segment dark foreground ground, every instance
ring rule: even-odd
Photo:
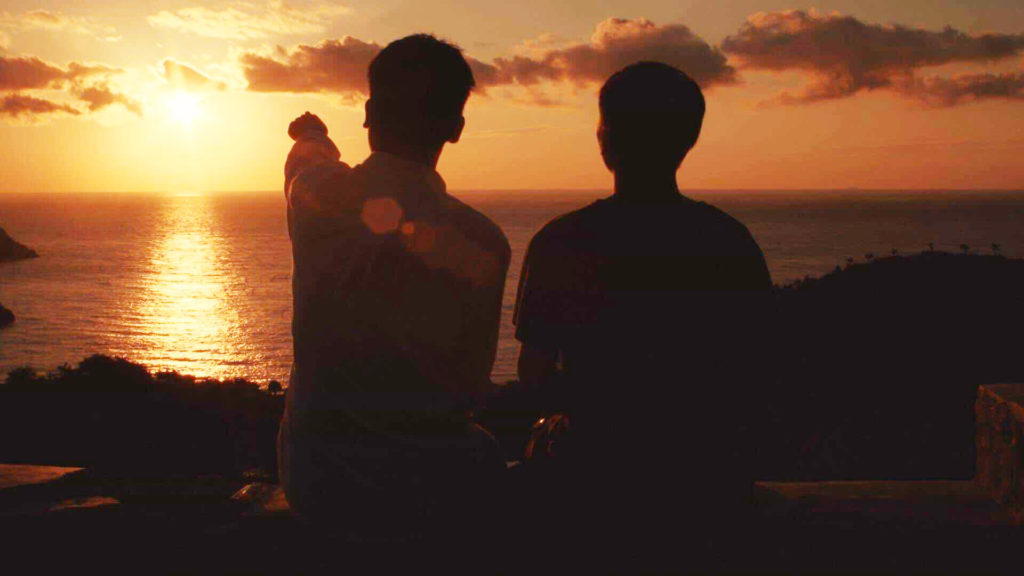
[[[3,535],[3,565],[15,573],[276,574],[423,571],[453,573],[633,573],[650,571],[680,573],[900,573],[1019,574],[1024,567],[1019,551],[1024,550],[1024,531],[975,483],[958,481],[792,483],[761,483],[756,503],[743,515],[716,529],[681,518],[671,526],[660,527],[666,540],[660,543],[631,541],[632,526],[613,537],[576,538],[570,531],[574,519],[542,516],[507,533],[481,522],[474,537],[457,540],[440,538],[417,541],[360,540],[306,525],[290,516],[278,491],[258,485],[232,500],[235,483],[213,478],[153,483],[98,478],[86,470],[62,469],[52,474],[71,473],[49,482],[0,488],[0,531]],[[0,478],[38,481],[53,469],[0,465]],[[585,523],[600,521],[601,509],[595,509]]]
[[[290,516],[273,494],[231,499],[247,483],[276,483],[274,439],[283,403],[279,392],[242,381],[206,381],[176,374],[155,374],[127,361],[95,356],[44,375],[27,368],[11,372],[0,386],[0,462],[73,465],[87,468],[53,480],[47,469],[0,466],[0,565],[5,573],[262,574],[425,571],[452,573],[912,573],[1022,574],[1024,565],[1024,388],[978,388],[992,382],[1023,382],[1024,260],[936,253],[859,264],[779,290],[780,316],[788,320],[776,339],[787,344],[782,370],[759,384],[777,392],[765,410],[771,419],[763,434],[759,477],[780,481],[761,484],[757,500],[738,516],[701,519],[683,512],[655,523],[640,509],[631,523],[609,522],[602,501],[572,514],[542,508],[525,514],[500,493],[491,500],[506,507],[481,506],[478,518],[457,535],[434,533],[417,542],[350,538],[331,529],[308,527]],[[701,502],[703,493],[685,495]]]

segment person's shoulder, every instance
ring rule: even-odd
[[[531,241],[531,247],[540,247],[551,243],[560,244],[583,232],[594,219],[600,216],[607,203],[606,199],[600,199],[585,206],[552,218],[536,233]]]
[[[297,208],[306,207],[319,208],[337,198],[337,189],[350,187],[351,177],[354,170],[347,164],[340,161],[323,161],[312,165],[295,176],[289,184],[288,193],[290,204]]]
[[[507,260],[511,255],[511,249],[509,241],[501,228],[488,217],[468,204],[453,196],[448,195],[450,213],[454,218],[454,220],[466,235],[492,252],[499,253]]]
[[[694,208],[700,216],[703,225],[717,233],[719,238],[725,240],[732,240],[734,245],[740,245],[760,251],[760,248],[746,225],[739,220],[720,208],[702,201],[694,202]]]
[[[750,235],[748,228],[740,221],[729,213],[718,207],[703,201],[694,201],[692,206],[696,214],[708,224],[724,231],[737,233],[746,236]]]

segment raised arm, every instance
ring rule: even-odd
[[[288,220],[289,232],[293,242],[301,238],[311,240],[333,236],[343,230],[352,232],[351,219],[344,217],[352,212],[352,194],[345,194],[344,180],[352,168],[339,161],[340,153],[327,134],[327,128],[318,117],[307,112],[289,124],[288,134],[295,142],[285,163],[285,184],[284,189],[288,206]]]
[[[340,154],[337,148],[328,136],[327,126],[316,116],[308,112],[292,121],[288,128],[288,134],[295,143],[292,148],[287,158],[285,166],[285,194],[289,196],[292,182],[305,171],[317,165],[337,162],[340,158]]]

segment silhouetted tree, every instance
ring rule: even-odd
[[[854,262],[854,258],[850,257],[846,260],[847,267],[848,267],[852,266]]]
[[[965,255],[969,253],[969,245],[965,243],[960,245],[961,250]]]
[[[928,248],[929,252],[934,252],[934,243],[932,242],[928,242]]]
[[[1000,254],[1001,248],[1000,244],[996,243],[992,243],[991,246],[993,254],[998,255]]]
[[[894,248],[891,251],[891,255],[895,257],[896,256],[897,256],[899,252],[898,249]]]
[[[870,261],[873,260],[874,256],[874,254],[869,252],[865,254],[865,259]]]
[[[282,386],[280,382],[276,380],[271,380],[268,384],[268,392],[275,394],[278,394],[282,392]]]
[[[30,367],[26,366],[16,368],[8,372],[5,383],[6,386],[15,387],[23,386],[32,382],[37,377],[36,372]]]

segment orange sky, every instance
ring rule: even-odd
[[[643,58],[666,60],[692,73],[705,88],[709,109],[700,141],[680,172],[680,185],[689,188],[953,188],[1022,189],[1024,181],[1024,6],[1017,0],[952,1],[836,1],[812,6],[759,1],[526,1],[499,3],[393,0],[335,2],[250,0],[151,2],[134,0],[29,2],[5,0],[0,9],[0,191],[148,191],[279,190],[289,142],[284,130],[292,118],[308,109],[324,117],[347,162],[360,162],[368,152],[362,114],[362,69],[377,47],[408,33],[429,31],[460,44],[473,62],[482,91],[469,99],[465,139],[446,150],[439,168],[453,190],[607,188],[611,180],[600,161],[594,134],[597,122],[596,93],[600,80],[625,63]]]

